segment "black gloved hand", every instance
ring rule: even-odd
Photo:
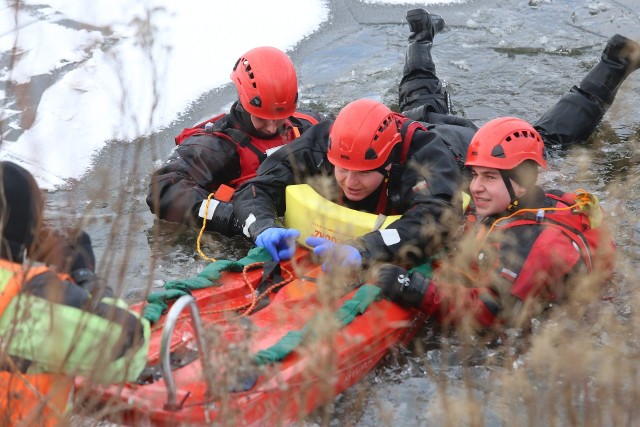
[[[95,257],[89,235],[84,231],[68,229],[60,230],[54,230],[50,228],[43,227],[40,232],[34,249],[29,253],[29,257],[33,260],[57,267],[58,271],[63,272],[70,273],[78,269],[84,268],[94,272],[95,268]]]
[[[92,300],[97,301],[104,297],[113,297],[114,293],[104,280],[99,280],[95,274],[95,257],[90,236],[86,232],[79,230],[67,229],[60,231],[47,228],[43,228],[40,234],[36,251],[30,255],[33,260],[56,266],[58,271],[68,273],[75,284],[82,288],[92,295]]]
[[[66,256],[68,268],[66,268],[67,271],[72,272],[81,269],[86,269],[91,271],[95,271],[95,257],[90,236],[85,231],[81,231],[76,235],[68,238],[68,244]]]
[[[98,301],[106,297],[114,297],[114,293],[112,288],[106,284],[106,281],[99,279],[95,274],[95,273],[87,268],[80,268],[71,272],[71,277],[76,284],[92,295],[94,301]]]
[[[107,285],[105,281],[98,278],[95,274],[95,257],[90,236],[85,231],[80,231],[76,236],[67,238],[66,257],[68,267],[67,269],[76,284],[84,289],[92,295],[95,300],[99,300],[105,297],[113,297],[114,293],[111,287]]]
[[[423,300],[430,282],[422,274],[415,272],[410,276],[404,268],[394,265],[386,264],[379,268],[376,275],[375,284],[381,288],[383,293],[386,298],[404,307],[409,307],[418,308]]]

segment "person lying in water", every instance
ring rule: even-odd
[[[352,209],[383,215],[400,214],[400,218],[384,229],[371,232],[340,246],[320,237],[311,237],[305,241],[318,254],[326,259],[325,268],[344,267],[356,269],[378,262],[391,262],[403,265],[417,265],[441,251],[450,240],[449,235],[464,221],[458,203],[461,185],[465,181],[467,148],[476,131],[476,127],[461,119],[449,115],[431,55],[432,42],[436,27],[434,20],[425,10],[417,9],[406,14],[411,28],[403,78],[400,84],[400,106],[404,114],[395,113],[375,100],[363,99],[350,103],[340,111],[334,122],[326,121],[313,126],[294,142],[282,148],[262,164],[256,177],[244,183],[236,192],[233,199],[235,217],[243,234],[267,250],[276,261],[293,255],[292,245],[299,234],[298,230],[282,228],[278,220],[286,211],[285,192],[287,185],[309,182],[319,176],[329,176],[334,182],[337,196],[334,201]],[[640,49],[638,44],[616,34],[608,42],[601,59],[588,74],[537,121],[534,127],[546,150],[585,141],[592,133],[613,101],[620,85],[639,65]]]
[[[469,147],[465,164],[472,172],[470,187],[474,211],[466,233],[475,239],[465,239],[451,258],[445,258],[432,279],[417,272],[410,274],[403,267],[385,264],[376,270],[374,283],[381,287],[387,298],[405,307],[417,308],[442,323],[455,325],[465,320],[477,326],[488,327],[497,324],[520,327],[549,303],[561,300],[575,285],[577,280],[592,280],[597,284],[603,283],[613,272],[615,257],[615,246],[596,199],[585,192],[565,193],[561,191],[546,191],[536,185],[539,167],[546,169],[543,139],[529,123],[517,118],[505,117],[492,120],[479,129]]]
[[[152,174],[146,202],[153,213],[160,219],[188,224],[201,227],[204,219],[211,219],[214,209],[207,210],[209,194],[214,191],[219,198],[223,192],[221,187],[235,189],[239,185],[254,176],[260,163],[282,146],[289,143],[312,125],[323,119],[313,112],[297,111],[298,89],[296,70],[291,60],[285,53],[274,47],[264,46],[249,50],[238,58],[231,72],[231,78],[237,90],[238,98],[228,113],[213,118],[195,127],[185,129],[176,139],[177,146],[166,162]],[[220,222],[208,221],[211,231],[229,232]],[[230,205],[221,205],[217,215],[223,215],[222,211],[225,206],[230,216],[232,210]]]

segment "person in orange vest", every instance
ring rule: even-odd
[[[168,159],[152,176],[146,201],[152,211],[161,219],[201,226],[206,212],[207,218],[207,229],[225,234],[232,234],[231,214],[232,206],[227,203],[229,198],[221,194],[227,190],[233,189],[255,175],[259,165],[282,146],[289,143],[312,125],[317,123],[323,118],[315,113],[297,111],[298,93],[297,75],[293,63],[285,53],[274,47],[257,47],[243,54],[236,62],[230,75],[238,94],[238,100],[231,107],[229,113],[220,115],[183,131],[176,139],[177,146]],[[207,199],[212,191],[221,202],[210,203]]]
[[[68,425],[67,407],[72,394],[74,377],[80,374],[92,382],[113,383],[136,379],[145,366],[149,335],[149,322],[128,310],[124,302],[113,298],[111,289],[95,276],[95,261],[90,238],[84,231],[63,239],[62,234],[45,230],[43,223],[43,203],[40,191],[32,175],[22,167],[4,160],[0,165],[0,224],[2,231],[0,252],[0,425],[45,426]],[[50,266],[39,261],[49,261]]]
[[[464,239],[452,259],[445,258],[432,279],[395,265],[385,265],[376,270],[374,282],[381,287],[387,298],[405,307],[417,308],[445,325],[457,325],[464,321],[473,325],[486,328],[497,324],[522,328],[535,315],[551,303],[562,300],[570,290],[572,281],[589,279],[600,285],[611,276],[614,267],[615,246],[596,198],[583,191],[568,193],[556,190],[546,191],[536,185],[539,168],[546,169],[543,138],[527,121],[512,117],[502,117],[489,122],[479,129],[470,143],[465,164],[472,172],[470,188],[474,208],[472,224],[467,231],[476,239]]]

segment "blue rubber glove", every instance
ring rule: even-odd
[[[296,250],[295,240],[300,236],[299,230],[295,229],[278,228],[274,227],[265,230],[256,237],[256,245],[264,247],[271,256],[274,261],[278,262],[282,260],[290,259],[294,254]]]
[[[346,268],[360,268],[362,264],[362,258],[360,252],[353,246],[342,244],[337,244],[327,239],[318,237],[308,237],[304,242],[309,246],[314,248],[314,253],[324,259],[322,267],[323,271],[328,272],[337,267]]]

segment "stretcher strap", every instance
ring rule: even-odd
[[[169,281],[165,283],[164,290],[150,293],[147,299],[148,304],[144,308],[143,313],[143,317],[153,323],[157,322],[161,316],[168,308],[168,302],[175,300],[184,295],[191,294],[191,291],[215,286],[221,286],[219,280],[221,276],[222,272],[228,271],[233,272],[242,272],[245,266],[253,263],[270,261],[271,257],[263,247],[255,247],[249,251],[247,256],[237,261],[221,260],[216,261],[209,264],[197,275],[186,279]]]

